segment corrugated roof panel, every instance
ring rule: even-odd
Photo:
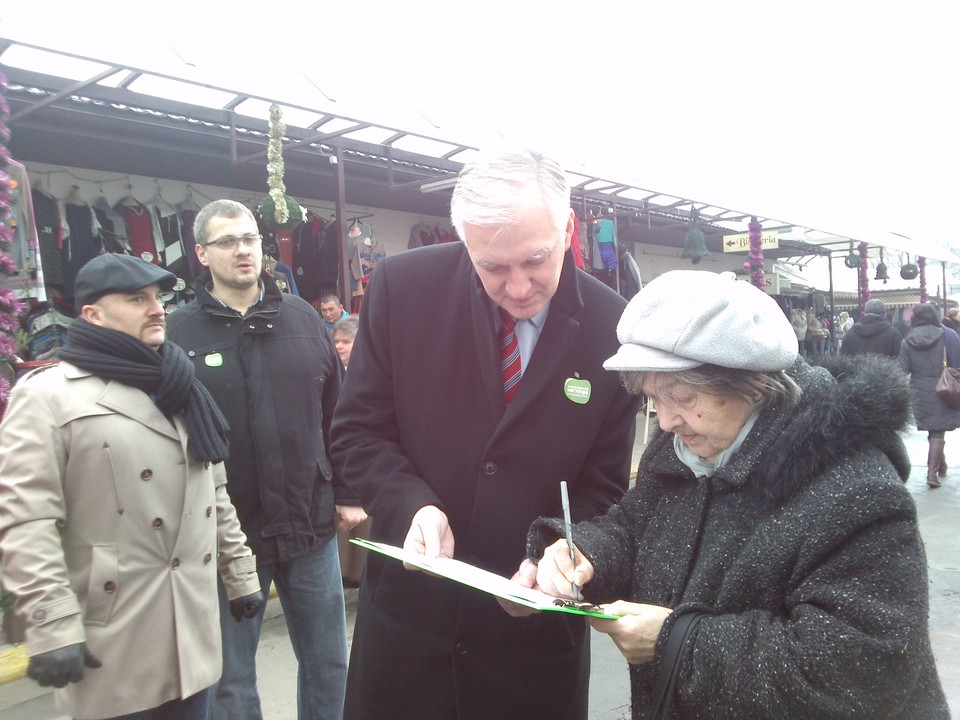
[[[98,74],[111,67],[109,64],[77,58],[50,51],[43,50],[23,45],[15,44],[5,50],[2,55],[2,62],[7,65],[50,75],[62,77],[77,81],[82,80]]]
[[[144,74],[139,76],[127,86],[128,90],[146,95],[199,105],[210,108],[223,108],[236,98],[236,94],[195,84],[166,78],[155,75]]]
[[[315,111],[279,104],[284,125],[302,128],[309,128],[324,118],[323,114]],[[239,114],[249,117],[256,118],[265,122],[269,121],[269,110],[271,103],[262,99],[252,98],[246,98],[233,109]]]

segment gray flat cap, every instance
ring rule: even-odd
[[[604,362],[605,369],[666,372],[689,369],[706,363],[724,367],[760,371],[784,370],[795,362],[798,350],[797,337],[789,320],[774,300],[750,283],[736,280],[734,274],[679,270],[665,273],[647,284],[627,305],[618,324],[617,333],[621,347],[615,355]]]

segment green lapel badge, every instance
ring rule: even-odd
[[[566,379],[564,383],[564,395],[571,401],[578,404],[585,404],[590,400],[592,388],[589,380],[580,379],[579,374],[575,372],[573,377]]]
[[[223,363],[223,358],[221,354],[216,352],[205,355],[204,360],[205,364],[209,367],[221,367]]]

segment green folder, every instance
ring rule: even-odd
[[[616,619],[620,617],[603,611],[600,606],[560,599],[521,585],[507,578],[455,559],[443,557],[431,558],[405,551],[401,548],[360,538],[351,538],[350,542],[369,550],[405,563],[438,577],[442,577],[534,610],[565,613],[607,619]]]

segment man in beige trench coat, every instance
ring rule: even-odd
[[[104,254],[86,264],[76,276],[76,297],[80,315],[71,325],[59,364],[35,371],[16,384],[0,432],[0,550],[3,556],[2,578],[27,626],[28,674],[43,685],[55,685],[57,708],[75,718],[206,718],[209,690],[222,672],[216,571],[224,580],[235,620],[255,616],[263,601],[253,557],[226,492],[222,461],[228,452],[226,422],[204,387],[193,378],[193,366],[179,347],[165,341],[165,312],[159,296],[176,281],[173,274],[135,257]]]

